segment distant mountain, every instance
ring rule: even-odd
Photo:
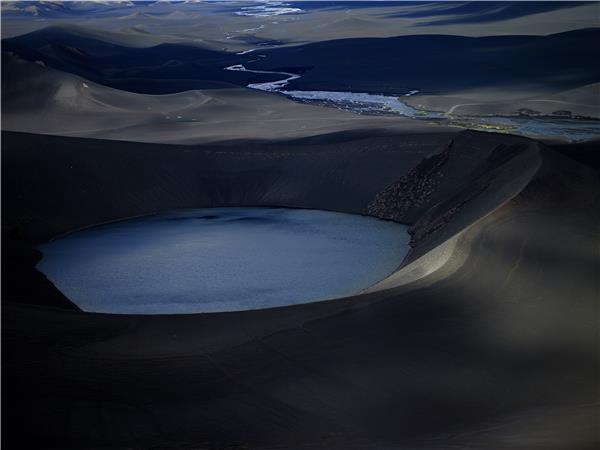
[[[421,7],[405,10],[387,15],[391,18],[398,17],[426,19],[430,19],[419,23],[418,26],[439,25],[449,25],[475,23],[482,23],[514,19],[530,15],[564,9],[572,8],[594,2],[584,1],[485,1],[463,2],[424,2]]]
[[[30,18],[51,19],[81,16],[97,15],[98,16],[108,16],[118,14],[124,10],[122,9],[135,5],[130,1],[102,1],[98,0],[92,1],[28,1],[2,2],[1,5],[2,14],[10,18]]]
[[[245,58],[235,54],[210,50],[198,46],[174,44],[161,44],[153,47],[141,48],[128,47],[100,40],[93,33],[77,27],[53,26],[14,38],[2,40],[2,49],[13,53],[24,59],[31,61],[39,61],[50,67],[82,76],[90,80],[116,88],[140,93],[159,94],[179,92],[194,89],[207,89],[225,87],[232,85],[244,86],[252,82],[275,80],[279,77],[275,75],[262,75],[222,70],[226,66],[239,63]]]
[[[295,72],[302,73],[302,77],[290,83],[289,88],[303,90],[328,90],[385,93],[402,93],[415,89],[429,93],[444,93],[477,88],[504,89],[542,92],[559,92],[600,81],[600,28],[585,29],[545,36],[493,36],[476,38],[444,35],[419,35],[388,38],[358,38],[327,41],[303,45],[260,50],[261,58],[257,58],[255,53],[240,55],[183,44],[163,44],[147,48],[134,48],[99,40],[99,34],[75,27],[49,27],[38,31],[2,41],[3,50],[12,52],[24,59],[42,62],[48,66],[82,76],[90,80],[116,88],[142,93],[171,93],[185,90],[216,88],[232,84],[244,86],[249,83],[275,80],[282,76],[222,70],[229,65],[240,64],[255,70]]]
[[[294,66],[311,68],[300,78],[291,82],[288,89],[387,92],[405,92],[412,89],[434,92],[445,92],[475,88],[516,89],[532,89],[547,91],[560,91],[600,81],[600,27],[544,36],[494,36],[477,38],[445,35],[418,35],[387,38],[363,38],[336,40],[262,51],[266,57],[245,65],[250,69],[273,70],[284,67],[292,71]]]

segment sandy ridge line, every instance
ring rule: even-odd
[[[454,234],[449,237],[443,242],[415,260],[410,262],[410,257],[414,250],[409,251],[404,261],[397,270],[379,282],[366,289],[361,293],[372,293],[391,289],[411,284],[420,281],[433,275],[440,275],[430,282],[441,280],[448,277],[461,268],[468,258],[471,244],[473,238],[464,238],[467,232],[504,207],[523,192],[539,172],[543,164],[543,159],[541,155],[539,145],[536,144],[536,164],[530,168],[526,178],[522,180],[519,187],[514,188],[514,192],[493,208],[476,219]]]

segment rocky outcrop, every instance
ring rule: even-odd
[[[409,231],[413,248],[442,229],[470,202],[474,200],[488,189],[502,166],[525,152],[534,148],[533,141],[515,138],[504,138],[504,142],[500,142],[497,136],[482,136],[474,132],[464,132],[449,142],[443,150],[425,158],[416,166],[398,180],[379,193],[366,209],[367,214],[383,219],[411,225]]]
[[[375,200],[366,208],[368,214],[379,218],[404,223],[409,223],[408,212],[417,208],[421,208],[428,204],[433,194],[439,185],[444,173],[444,168],[448,160],[453,141],[441,152],[427,157],[396,182],[388,187],[376,196]]]
[[[419,221],[409,228],[408,232],[411,236],[411,240],[410,245],[413,247],[445,226],[462,210],[464,206],[483,192],[489,185],[481,180],[469,190],[457,198],[453,198],[441,205],[437,205],[425,214]]]

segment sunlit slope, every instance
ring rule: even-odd
[[[355,129],[396,129],[429,130],[435,133],[446,129],[395,117],[366,117],[335,109],[300,104],[278,95],[231,86],[225,89],[196,90],[164,95],[139,94],[107,87],[69,73],[59,71],[5,54],[3,58],[2,99],[2,126],[4,130],[105,139],[117,139],[143,142],[190,143],[243,139],[283,139]]]

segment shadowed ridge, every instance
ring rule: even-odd
[[[549,145],[549,147],[561,153],[570,158],[597,169],[600,169],[600,154],[597,149],[600,148],[600,140],[597,139],[592,141],[568,145],[561,144]]]
[[[42,259],[42,253],[32,248],[26,243],[15,237],[11,237],[11,233],[2,231],[2,301],[4,305],[8,302],[39,305],[47,307],[80,311],[78,307],[59,291],[42,273],[35,269],[36,264]]]
[[[21,197],[5,196],[2,203],[4,223],[18,226],[22,235],[33,242],[40,242],[67,231],[120,218],[182,208],[207,206],[292,206],[360,213],[378,192],[396,179],[403,170],[409,170],[423,158],[445,144],[454,133],[392,133],[377,135],[368,131],[329,135],[323,140],[308,138],[304,140],[234,143],[215,145],[169,145],[48,136],[3,131],[2,171],[3,192],[19,192]]]
[[[270,81],[278,77],[266,75],[246,74],[242,72],[226,71],[222,68],[242,62],[241,56],[225,52],[211,50],[190,44],[163,43],[149,47],[130,47],[105,41],[98,36],[71,26],[52,26],[23,35],[2,40],[2,50],[13,53],[22,58],[31,61],[40,61],[52,68],[81,76],[95,82],[119,89],[151,94],[165,94],[194,89],[209,89],[223,87],[227,83],[245,87],[251,80]]]

